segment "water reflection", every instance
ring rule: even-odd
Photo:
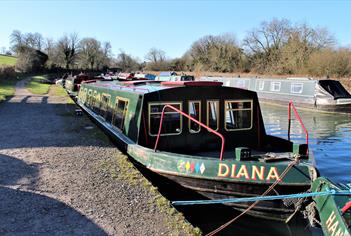
[[[310,148],[313,152],[315,156],[317,167],[322,175],[327,177],[336,182],[351,182],[351,177],[350,173],[351,165],[351,115],[345,114],[329,114],[303,110],[298,110],[299,113],[309,133]],[[287,138],[287,129],[288,125],[287,114],[287,107],[274,106],[265,104],[261,104],[261,107],[267,133],[280,137]],[[292,140],[301,143],[305,142],[305,135],[297,120],[293,120],[292,125],[291,136]]]

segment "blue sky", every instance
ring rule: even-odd
[[[150,48],[154,47],[164,50],[168,57],[179,57],[187,50],[194,41],[205,35],[228,33],[234,34],[239,42],[245,36],[246,32],[257,26],[263,21],[268,21],[274,18],[285,18],[294,23],[301,23],[305,22],[314,27],[326,27],[335,37],[339,46],[351,46],[351,20],[350,15],[351,1],[336,0],[332,1],[304,1],[300,0],[294,1],[254,1],[250,0],[244,1],[178,1],[174,0],[166,1],[82,1],[0,1],[0,47],[9,45],[9,36],[13,30],[17,29],[23,32],[39,32],[45,37],[58,38],[65,33],[76,32],[82,37],[96,37],[99,41],[111,41],[114,55],[118,53],[120,49],[143,60],[145,55]]]

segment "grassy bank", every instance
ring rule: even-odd
[[[15,57],[4,55],[0,55],[0,65],[13,66],[16,64],[17,60],[17,58]]]
[[[7,97],[12,96],[15,92],[15,86],[18,80],[14,79],[9,79],[7,80],[0,80],[0,102],[4,101],[6,98]]]
[[[75,104],[73,100],[69,97],[66,91],[62,86],[58,85],[54,84],[56,85],[51,85],[50,90],[50,94],[56,96],[65,96],[67,99],[67,104],[69,105],[73,105]]]
[[[183,232],[187,235],[201,235],[201,230],[187,222],[183,214],[177,211],[166,198],[161,195],[157,188],[152,185],[134,166],[128,159],[127,155],[121,154],[106,162],[103,162],[101,166],[104,170],[109,171],[112,177],[123,181],[133,186],[139,185],[151,194],[153,199],[146,204],[152,205],[156,205],[159,212],[163,212],[168,216],[164,219],[168,227],[173,231],[171,235],[182,235]],[[116,171],[116,167],[118,167],[118,172]]]
[[[58,85],[52,85],[50,88],[51,93],[55,96],[67,96],[67,94],[63,87]]]
[[[39,82],[45,79],[47,79],[47,75],[38,75],[36,76],[32,76],[30,80],[27,84],[26,87],[31,93],[40,95],[47,94],[51,85],[50,84],[46,84]]]

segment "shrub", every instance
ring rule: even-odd
[[[5,78],[14,77],[16,75],[15,68],[14,66],[1,66],[0,69],[0,78]]]

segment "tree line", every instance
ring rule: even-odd
[[[170,70],[181,71],[191,71],[236,72],[240,73],[247,72],[267,74],[296,74],[316,76],[346,77],[351,75],[351,48],[336,48],[336,39],[326,28],[312,27],[305,23],[301,24],[294,24],[286,19],[273,19],[269,21],[264,21],[257,27],[250,30],[239,43],[233,34],[209,35],[202,37],[194,42],[181,58],[168,58],[165,51],[155,48],[151,48],[142,61],[121,50],[118,55],[114,56],[110,42],[101,42],[92,37],[81,38],[75,33],[65,35],[56,40],[45,38],[39,33],[22,33],[16,30],[10,35],[11,49],[18,57],[17,68],[22,71],[36,71],[45,68],[51,68],[102,70],[111,67],[118,67],[125,71],[147,70],[152,71]]]

